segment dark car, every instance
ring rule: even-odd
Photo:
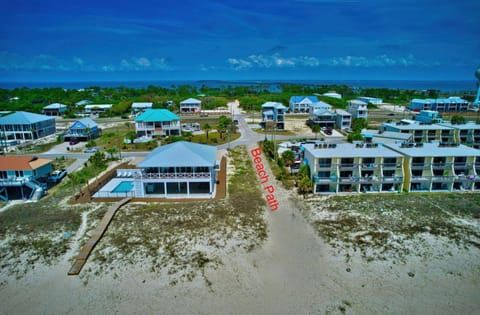
[[[80,142],[79,141],[77,138],[73,138],[71,139],[70,139],[69,143],[70,145],[74,145]]]

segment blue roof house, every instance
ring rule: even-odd
[[[49,116],[20,111],[4,116],[0,118],[0,136],[1,142],[9,144],[22,143],[48,136],[56,132],[56,127],[55,118]]]
[[[101,130],[95,122],[90,118],[84,118],[76,121],[70,126],[68,130],[64,135],[64,141],[68,141],[75,138],[81,141],[87,141],[99,137],[101,133]]]
[[[278,129],[285,129],[285,123],[284,116],[287,108],[280,103],[274,102],[267,102],[262,105],[262,120],[261,124],[262,128],[271,127],[275,127]]]
[[[181,129],[180,118],[175,114],[168,110],[164,109],[149,109],[144,112],[135,118],[135,124],[137,135],[140,137],[144,136],[149,137],[158,136],[181,135]]]
[[[318,102],[318,100],[317,96],[293,96],[290,98],[289,105],[289,110],[293,112],[309,112],[309,107],[310,109],[311,105]]]
[[[215,193],[216,173],[218,170],[219,163],[216,159],[216,155],[217,151],[216,147],[182,141],[180,141],[156,148],[137,165],[141,170],[135,178],[134,183],[135,197],[159,197],[172,198],[179,197],[183,198],[196,197],[202,197],[213,198]]]

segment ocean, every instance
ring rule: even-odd
[[[220,80],[195,80],[190,81],[98,81],[76,82],[0,82],[0,88],[11,89],[26,87],[31,88],[44,88],[59,87],[67,89],[80,89],[94,86],[105,87],[114,87],[145,88],[151,85],[169,88],[173,86],[188,85],[199,87],[203,85],[211,87],[234,86],[260,86],[265,87],[272,92],[279,91],[279,85],[284,84],[325,85],[344,85],[361,88],[382,88],[412,90],[438,90],[446,92],[457,92],[476,91],[477,88],[475,80],[467,80],[447,81],[433,80],[429,81],[423,80],[293,80],[289,81],[285,80],[230,80],[226,81]]]

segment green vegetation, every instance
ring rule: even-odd
[[[316,228],[319,234],[327,240],[332,246],[347,251],[347,259],[349,250],[360,251],[363,257],[368,261],[376,259],[385,259],[390,256],[402,259],[409,254],[418,254],[424,257],[429,257],[428,249],[430,245],[421,243],[427,234],[443,238],[461,248],[475,247],[480,249],[480,231],[475,223],[480,217],[480,199],[477,194],[469,193],[440,193],[416,194],[402,194],[388,195],[372,194],[341,196],[333,196],[321,201],[309,201],[309,209],[306,213],[314,218],[312,223]]]
[[[466,118],[463,116],[459,115],[455,115],[451,117],[451,123],[454,124],[465,124],[466,122]]]
[[[209,286],[210,282],[205,273],[206,268],[214,268],[221,263],[222,252],[227,252],[241,248],[248,251],[263,243],[267,236],[266,224],[263,218],[265,201],[262,196],[252,164],[244,147],[230,150],[231,162],[234,167],[234,174],[229,177],[229,188],[228,197],[223,200],[216,200],[174,203],[129,204],[117,213],[107,233],[97,247],[93,256],[93,262],[98,262],[94,269],[84,271],[82,277],[88,277],[100,273],[110,272],[109,263],[113,261],[120,261],[125,264],[142,264],[147,266],[152,273],[168,273],[172,286],[179,281],[190,281],[200,275]]]
[[[65,117],[74,118],[74,114],[83,109],[74,107],[75,103],[81,100],[89,100],[97,104],[113,104],[112,109],[102,115],[103,117],[118,116],[130,113],[130,106],[132,102],[152,102],[154,108],[166,108],[177,112],[179,103],[186,98],[195,97],[202,100],[203,108],[212,109],[219,107],[225,107],[228,102],[237,99],[245,110],[254,110],[259,111],[262,104],[267,101],[273,101],[288,104],[290,97],[294,95],[316,95],[331,91],[336,91],[342,95],[343,99],[338,99],[322,96],[318,97],[337,108],[346,108],[348,100],[364,95],[381,98],[386,102],[397,104],[405,104],[414,98],[435,98],[443,96],[440,91],[432,90],[423,91],[380,88],[370,88],[352,87],[344,85],[287,84],[278,84],[272,89],[272,84],[260,84],[253,86],[234,86],[209,87],[205,85],[198,87],[187,85],[172,86],[168,88],[157,86],[150,86],[143,88],[113,87],[104,88],[93,86],[82,90],[57,88],[38,88],[30,89],[25,87],[12,89],[0,89],[0,100],[4,106],[2,110],[21,110],[40,113],[43,107],[51,103],[58,102],[68,105]],[[458,95],[468,100],[473,100],[474,92],[466,92]],[[18,96],[18,100],[9,100]],[[173,102],[172,106],[166,102]]]

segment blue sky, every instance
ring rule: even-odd
[[[196,80],[203,79],[236,80],[244,79],[301,80],[315,79],[332,80],[379,79],[474,80],[473,73],[480,64],[480,0],[358,0],[238,1],[226,0],[180,1],[126,0],[100,1],[3,0],[0,24],[0,80],[7,81],[162,80]]]

